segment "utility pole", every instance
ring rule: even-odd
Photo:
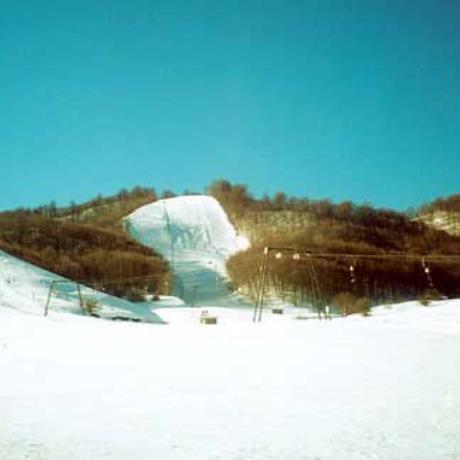
[[[263,257],[260,268],[261,276],[258,293],[256,300],[253,317],[253,322],[260,322],[262,318],[262,314],[263,304],[264,297],[265,283],[268,267],[268,260],[270,248],[265,246],[264,250]]]
[[[50,301],[51,299],[52,292],[54,288],[56,281],[53,280],[50,285],[47,299],[45,307],[44,316],[46,317],[48,314]]]

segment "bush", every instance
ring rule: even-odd
[[[418,299],[421,305],[424,306],[429,306],[431,302],[432,301],[441,300],[443,297],[441,293],[435,288],[429,288],[425,290],[424,290]]]
[[[146,288],[142,289],[141,287],[137,286],[129,286],[126,290],[125,294],[125,298],[130,301],[133,302],[140,302],[145,301],[145,296],[147,292]]]
[[[352,294],[348,292],[343,292],[336,295],[333,300],[333,303],[340,312],[341,312],[342,316],[346,316],[350,314],[361,314],[364,316],[369,316],[370,312],[371,304],[369,297],[361,297],[359,298]]]
[[[354,312],[362,314],[364,316],[369,316],[370,314],[370,306],[371,308],[370,299],[367,297],[362,297],[358,299],[357,299],[354,304]]]
[[[355,303],[356,299],[354,295],[348,292],[343,292],[336,295],[333,299],[333,303],[337,308],[340,312],[342,316],[346,316],[352,312],[352,307]]]
[[[92,316],[97,316],[97,312],[100,308],[100,307],[98,303],[95,299],[85,299],[83,303],[83,308],[84,312]]]

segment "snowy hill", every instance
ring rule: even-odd
[[[143,206],[124,219],[125,227],[135,239],[145,245],[153,248],[164,256],[170,263],[175,275],[175,294],[184,299],[190,304],[206,305],[235,303],[236,297],[229,294],[225,261],[233,254],[248,247],[248,241],[244,236],[238,235],[221,206],[214,198],[207,196],[184,196],[159,201]]]
[[[77,288],[75,283],[68,281],[64,278],[16,258],[0,250],[0,308],[5,307],[26,313],[39,316],[43,315],[52,282],[60,281],[54,287],[50,301],[50,312],[82,314]],[[81,292],[84,300],[91,300],[99,305],[97,314],[104,318],[122,318],[155,323],[161,323],[165,322],[153,311],[152,306],[155,307],[163,303],[170,304],[170,299],[164,302],[148,303],[133,303],[81,285]],[[179,304],[177,298],[173,305]]]

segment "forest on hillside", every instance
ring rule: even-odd
[[[0,249],[34,264],[73,280],[81,280],[85,283],[114,295],[132,300],[142,300],[145,294],[162,294],[169,293],[171,280],[169,267],[166,261],[152,250],[141,245],[124,233],[121,224],[121,218],[143,205],[156,199],[155,190],[136,187],[132,191],[123,190],[114,196],[105,198],[99,197],[86,203],[59,208],[53,203],[34,209],[20,209],[0,213]]]
[[[305,198],[288,197],[283,193],[278,193],[272,198],[266,196],[256,200],[244,185],[230,183],[224,179],[210,184],[208,192],[219,200],[239,230],[250,235],[253,244],[251,248],[232,257],[227,265],[234,286],[254,296],[260,276],[260,266],[264,246],[294,248],[299,252],[351,254],[393,254],[404,253],[417,255],[442,254],[460,254],[460,238],[435,229],[419,221],[412,220],[408,214],[386,209],[377,209],[368,204],[357,205],[349,201],[335,204],[328,200],[312,200]],[[313,260],[324,302],[331,303],[341,303],[337,299],[346,295],[362,305],[401,301],[430,295],[456,297],[460,296],[460,264],[436,263],[429,267],[431,280],[427,278],[426,267],[422,265],[422,259],[409,261],[372,259],[355,261],[345,257]],[[267,285],[279,296],[283,296],[296,303],[314,303],[311,282],[305,262],[284,257],[273,261],[269,265]]]

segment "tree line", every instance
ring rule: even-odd
[[[234,185],[224,179],[211,184],[207,191],[217,198],[228,212],[233,222],[243,231],[251,231],[253,247],[232,257],[227,264],[233,286],[255,296],[260,276],[259,266],[265,246],[295,248],[300,251],[358,254],[377,254],[406,253],[423,255],[430,254],[460,254],[460,238],[435,229],[419,221],[413,220],[410,214],[386,209],[377,209],[368,204],[358,205],[348,201],[336,204],[328,200],[311,200],[307,198],[291,198],[280,192],[271,197],[254,198],[245,186],[240,184]],[[431,289],[421,261],[381,260],[360,260],[353,269],[355,273],[355,280],[350,280],[350,259],[315,259],[316,270],[324,301],[332,304],[338,295],[348,294],[358,299],[366,298],[372,304],[401,301],[420,297]],[[269,264],[268,285],[280,296],[287,296],[296,302],[310,302],[313,295],[307,270],[301,261],[283,258]],[[436,264],[430,269],[439,295],[451,297],[460,297],[460,266],[456,264]]]

